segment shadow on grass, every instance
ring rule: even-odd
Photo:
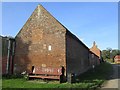
[[[112,69],[112,65],[108,63],[104,62],[105,63],[102,63],[94,68],[95,69],[91,69],[77,77],[76,80],[76,82],[81,83],[92,83],[97,85],[101,85],[105,80],[109,79],[109,77],[111,73]]]
[[[11,75],[5,74],[7,75],[2,75],[2,79],[20,79],[24,78],[24,76],[19,74],[17,75]]]

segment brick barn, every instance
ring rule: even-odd
[[[14,48],[9,48],[12,50],[7,52],[11,52],[12,53],[8,56],[12,55],[12,57],[10,57],[15,59],[7,59],[8,66],[7,66],[5,70],[7,70],[7,74],[11,73],[12,74],[20,74],[25,71],[28,73],[31,72],[33,66],[40,67],[50,67],[57,68],[62,66],[65,70],[64,76],[66,77],[68,73],[73,73],[76,75],[78,75],[86,71],[90,68],[91,68],[93,64],[97,66],[99,57],[93,52],[82,42],[65,27],[48,12],[45,8],[40,5],[39,4],[30,17],[16,36],[15,39],[15,41],[10,39],[9,40]],[[11,69],[7,69],[10,68],[11,66]],[[7,47],[10,45],[6,46]],[[14,52],[15,49],[15,54]],[[15,42],[15,46],[14,44]]]
[[[32,66],[47,67],[58,67],[63,66],[65,69],[65,75],[68,73],[73,73],[77,74],[81,73],[85,71],[89,68],[89,48],[86,46],[74,35],[58,21],[46,10],[40,5],[38,5],[38,6],[32,14],[28,20],[20,31],[15,38],[16,42],[16,45],[14,63],[15,73],[20,73],[25,71],[29,72],[31,70]]]

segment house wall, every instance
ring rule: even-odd
[[[2,65],[2,74],[6,74],[7,62],[7,54],[8,54],[7,50],[8,46],[8,42],[7,37],[3,37],[1,38],[2,42],[1,44],[2,46],[2,59],[1,57]]]
[[[89,49],[80,41],[73,35],[69,32],[66,34],[66,50],[67,64],[67,73],[73,73],[77,75],[79,75],[81,73],[85,72],[90,67],[89,56]]]
[[[16,37],[16,51],[14,61],[14,73],[21,73],[25,71],[29,72],[32,70],[32,66],[43,67],[54,67],[52,68],[63,66],[65,69],[66,67],[66,59],[65,52],[66,54],[65,40],[65,35],[66,31],[64,27],[55,19],[41,6],[38,6],[26,23]]]
[[[99,65],[100,64],[100,60],[98,56],[96,54],[94,57],[94,63],[95,65]]]
[[[92,69],[92,65],[93,66],[95,62],[94,61],[94,53],[90,52],[89,51],[89,56],[90,66]]]
[[[100,60],[102,56],[101,53],[100,48],[99,50],[95,42],[93,42],[93,45],[91,49],[90,47],[90,51],[91,51],[99,57]]]
[[[90,67],[93,67],[94,64],[95,66],[100,64],[100,61],[98,56],[92,52],[90,50],[89,57],[90,63]]]
[[[2,55],[0,56],[1,58],[0,58],[0,62],[2,63],[2,74],[12,74],[12,71],[14,71],[12,70],[13,69],[13,62],[12,61],[13,61],[13,55],[14,55],[13,48],[14,48],[14,46],[13,43],[16,43],[14,42],[14,39],[9,37],[3,37],[1,38],[2,41],[1,41],[2,43],[1,43],[1,46],[2,46]],[[2,57],[1,56],[2,56]]]

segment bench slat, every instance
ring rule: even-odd
[[[33,71],[33,74],[47,74],[51,75],[49,74],[54,75],[61,75],[62,74],[61,70],[63,69],[59,68],[54,68],[46,67],[48,68],[44,67],[46,68],[40,67],[35,67]]]

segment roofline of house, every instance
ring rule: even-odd
[[[0,35],[1,38],[6,38],[8,40],[15,40],[15,38],[14,37],[2,36]]]

